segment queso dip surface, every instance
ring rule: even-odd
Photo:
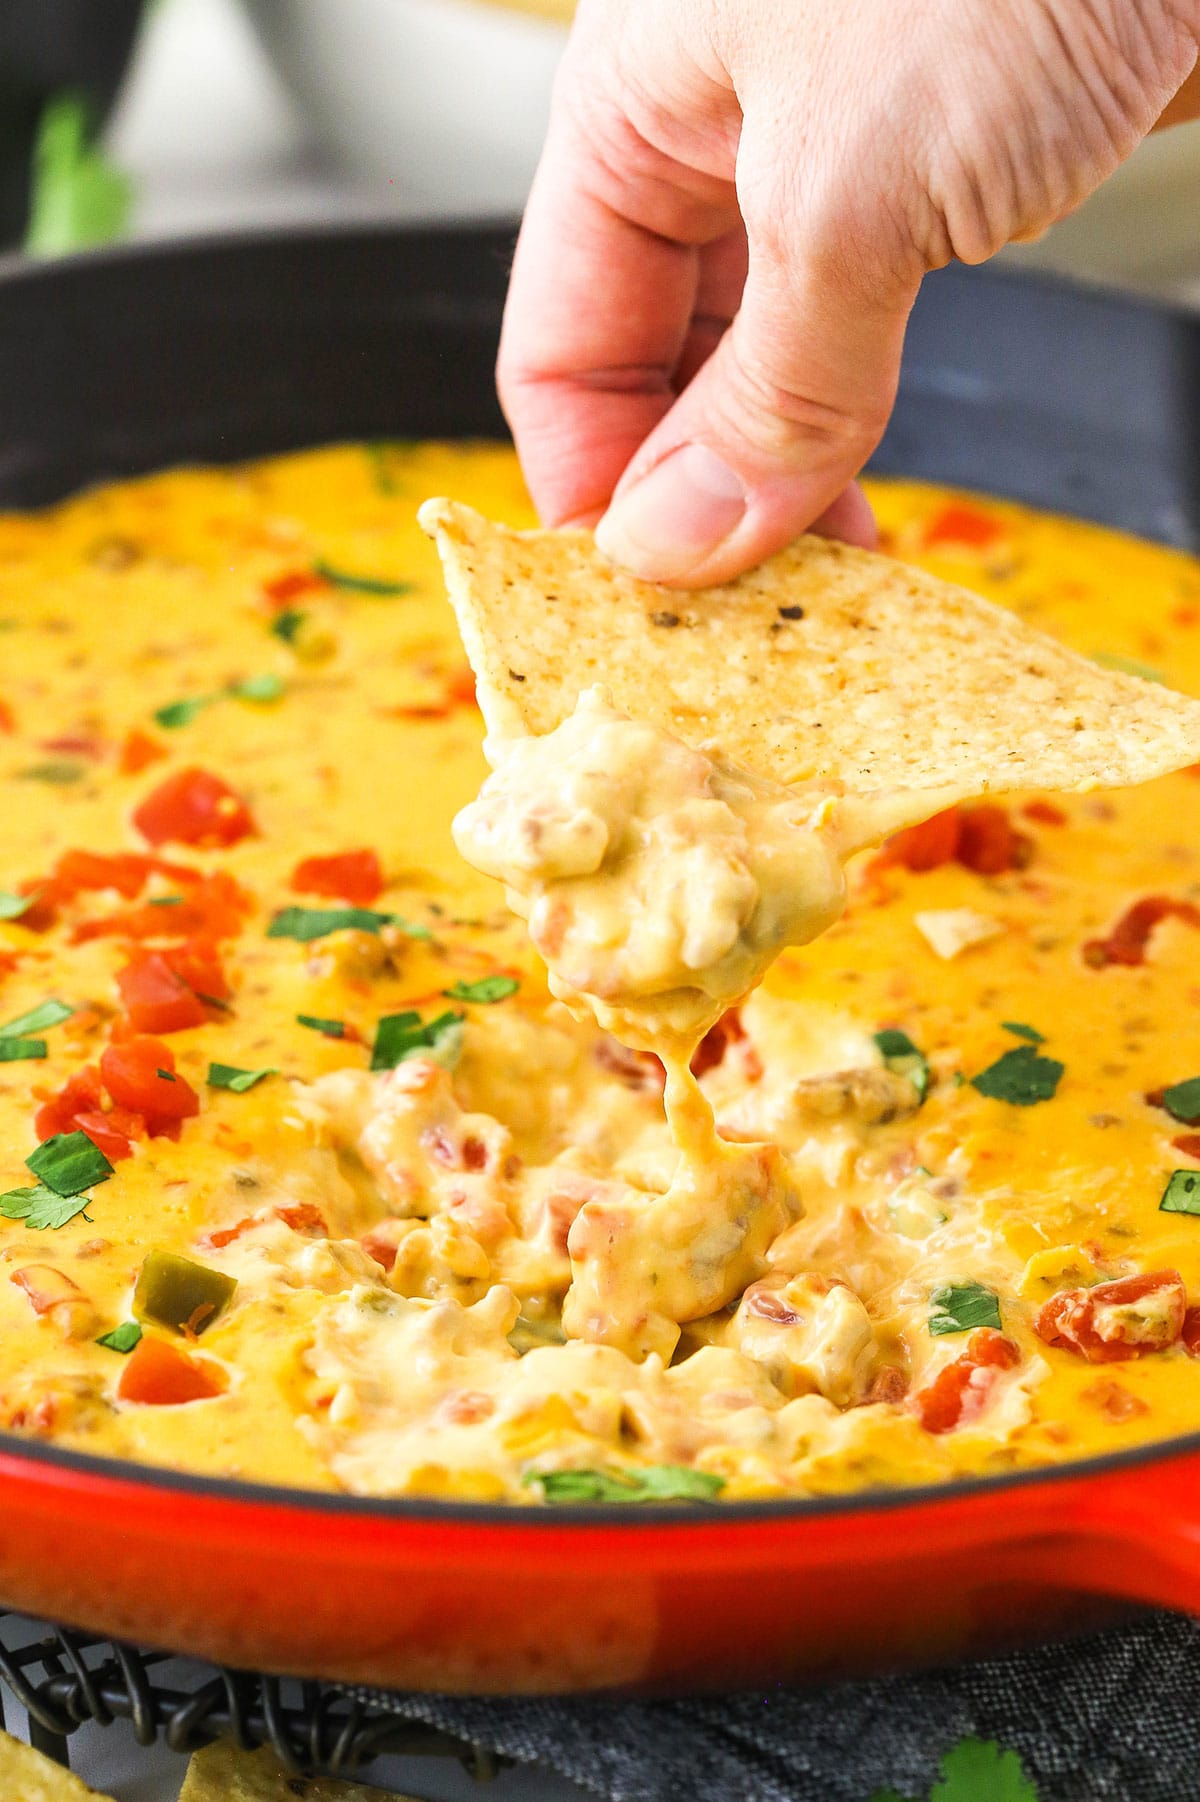
[[[561,1008],[498,885],[465,866],[449,830],[484,778],[479,718],[435,557],[414,519],[423,497],[446,491],[517,525],[532,522],[511,452],[496,447],[341,447],[228,471],[184,471],[92,492],[41,515],[0,518],[0,768],[6,799],[0,914],[0,1426],[66,1445],[190,1470],[354,1491],[515,1500],[814,1494],[1058,1461],[1200,1427],[1200,1314],[1200,1047],[1200,783],[1191,772],[1104,797],[1019,797],[943,816],[851,866],[848,911],[817,942],[783,953],[761,990],[706,1038],[694,1063],[720,1132],[715,1205],[698,1216],[663,1202],[677,1174],[658,1065]],[[1200,693],[1200,572],[1188,557],[1089,527],[913,484],[872,485],[886,547],[1005,604],[1079,648]],[[649,1339],[597,1329],[613,1286],[636,1284],[657,1324]],[[741,1191],[761,1198],[754,1233],[727,1240]]]

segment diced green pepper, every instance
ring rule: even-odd
[[[134,1292],[132,1311],[138,1321],[163,1326],[179,1333],[201,1334],[225,1308],[237,1287],[235,1279],[176,1254],[156,1250],[149,1253],[142,1266]]]

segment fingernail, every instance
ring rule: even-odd
[[[646,580],[669,580],[686,575],[729,536],[744,516],[748,497],[741,479],[709,447],[697,443],[684,445],[667,456],[633,487],[616,498],[595,529],[596,542],[604,555]]]

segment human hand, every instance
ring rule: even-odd
[[[811,526],[870,543],[872,518],[852,480],[880,439],[893,403],[907,318],[924,273],[953,259],[980,263],[1009,241],[1034,236],[1078,205],[1136,146],[1189,75],[1200,38],[1200,0],[582,0],[516,253],[498,366],[499,389],[534,500],[546,523],[596,523],[600,548],[639,575],[688,587],[731,578]]]

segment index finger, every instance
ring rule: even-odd
[[[534,502],[545,524],[595,523],[631,457],[675,401],[673,377],[687,338],[698,284],[700,247],[720,236],[737,221],[736,204],[714,183],[690,183],[679,167],[638,141],[628,144],[628,163],[610,172],[580,126],[558,110],[551,126],[518,239],[504,321],[497,374],[500,394]]]

